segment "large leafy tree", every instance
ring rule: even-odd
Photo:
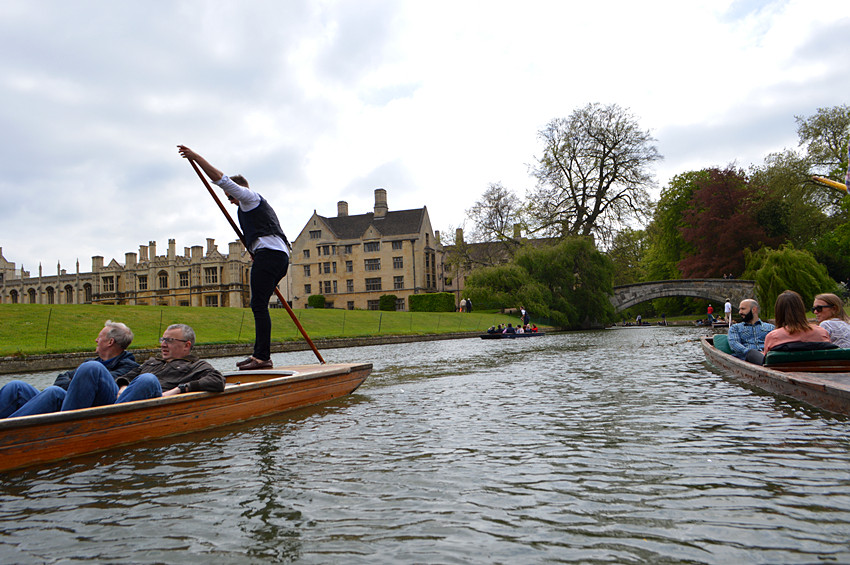
[[[477,202],[467,211],[467,216],[474,222],[473,241],[478,242],[488,242],[499,241],[517,245],[521,242],[515,237],[514,230],[515,225],[521,224],[521,213],[523,205],[519,198],[500,183],[492,183]]]
[[[805,304],[810,304],[816,294],[827,292],[838,292],[838,287],[834,280],[830,278],[826,268],[816,260],[812,254],[806,251],[796,249],[789,244],[776,249],[765,247],[753,253],[747,252],[745,277],[756,281],[756,292],[765,318],[773,315],[776,298],[784,291],[789,289],[798,292],[802,297]]]
[[[850,134],[850,106],[844,105],[827,108],[819,108],[814,115],[805,117],[796,116],[797,129],[800,145],[805,147],[808,158],[812,166],[812,173],[830,176],[835,180],[842,180],[847,169],[848,138]]]
[[[644,261],[645,281],[680,279],[682,275],[678,263],[694,252],[694,248],[682,235],[682,228],[685,227],[684,216],[685,212],[690,209],[694,193],[697,189],[697,181],[707,179],[709,172],[704,171],[691,171],[674,176],[662,191],[661,196],[655,207],[652,221],[647,229],[647,249]]]
[[[543,152],[532,169],[538,185],[527,196],[530,228],[541,234],[560,237],[593,235],[604,240],[633,219],[646,217],[650,209],[648,190],[654,186],[654,176],[650,167],[661,158],[650,133],[640,128],[635,117],[617,105],[590,104],[574,111],[568,118],[553,119],[538,135],[543,142]]]
[[[743,172],[730,167],[724,170],[710,169],[706,178],[696,180],[690,208],[683,213],[684,225],[681,229],[683,238],[694,247],[695,252],[678,263],[684,277],[719,277],[728,273],[739,277],[745,266],[744,249],[756,250],[766,245],[777,245],[784,240],[781,236],[770,236],[759,222],[758,214],[765,206],[765,193],[751,185]]]
[[[532,319],[546,318],[555,326],[574,329],[609,322],[614,319],[614,310],[609,298],[612,291],[613,265],[607,256],[599,252],[590,238],[568,238],[553,246],[540,247],[524,246],[516,255],[512,263],[500,266],[480,269],[468,277],[465,288],[475,303],[483,304],[488,303],[498,307],[514,307],[525,306],[532,314]]]
[[[626,228],[614,236],[612,243],[607,252],[614,265],[614,285],[623,285],[637,283],[644,280],[644,259],[647,249],[647,236],[645,230],[634,230],[630,228]]]

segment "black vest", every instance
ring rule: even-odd
[[[273,209],[264,198],[260,195],[260,204],[248,212],[244,212],[240,207],[238,210],[238,217],[240,225],[242,228],[247,248],[250,251],[258,238],[262,236],[277,235],[288,245],[288,242],[281,228],[277,217]]]

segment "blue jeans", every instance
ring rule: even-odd
[[[113,377],[101,362],[89,361],[82,364],[77,370],[70,384],[67,392],[59,386],[50,386],[34,397],[10,416],[15,417],[79,409],[157,397],[161,396],[161,389],[158,379],[150,373],[143,374],[136,377],[118,398],[118,385]]]
[[[115,404],[161,397],[162,391],[160,383],[157,377],[151,373],[144,373],[137,376],[124,390],[115,402]]]
[[[0,389],[0,419],[8,417],[19,409],[40,392],[31,385],[22,381],[15,380],[9,382]]]

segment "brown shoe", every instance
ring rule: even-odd
[[[237,362],[236,365],[239,369],[240,368],[251,363],[255,361],[256,360],[252,357],[248,357],[247,359]]]
[[[260,361],[252,358],[250,363],[248,363],[238,368],[241,370],[248,370],[269,369],[273,369],[274,366],[271,360]]]

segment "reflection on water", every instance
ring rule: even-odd
[[[471,339],[324,351],[327,361],[373,361],[375,372],[352,397],[252,424],[245,424],[0,476],[0,562],[34,563],[82,560],[145,563],[274,563],[470,563],[568,561],[587,563],[801,563],[850,561],[850,474],[847,420],[738,385],[705,363],[696,340],[700,331],[687,328],[633,328],[505,341]],[[275,355],[277,364],[313,362],[312,352]],[[235,359],[212,360],[220,368],[229,368]]]

